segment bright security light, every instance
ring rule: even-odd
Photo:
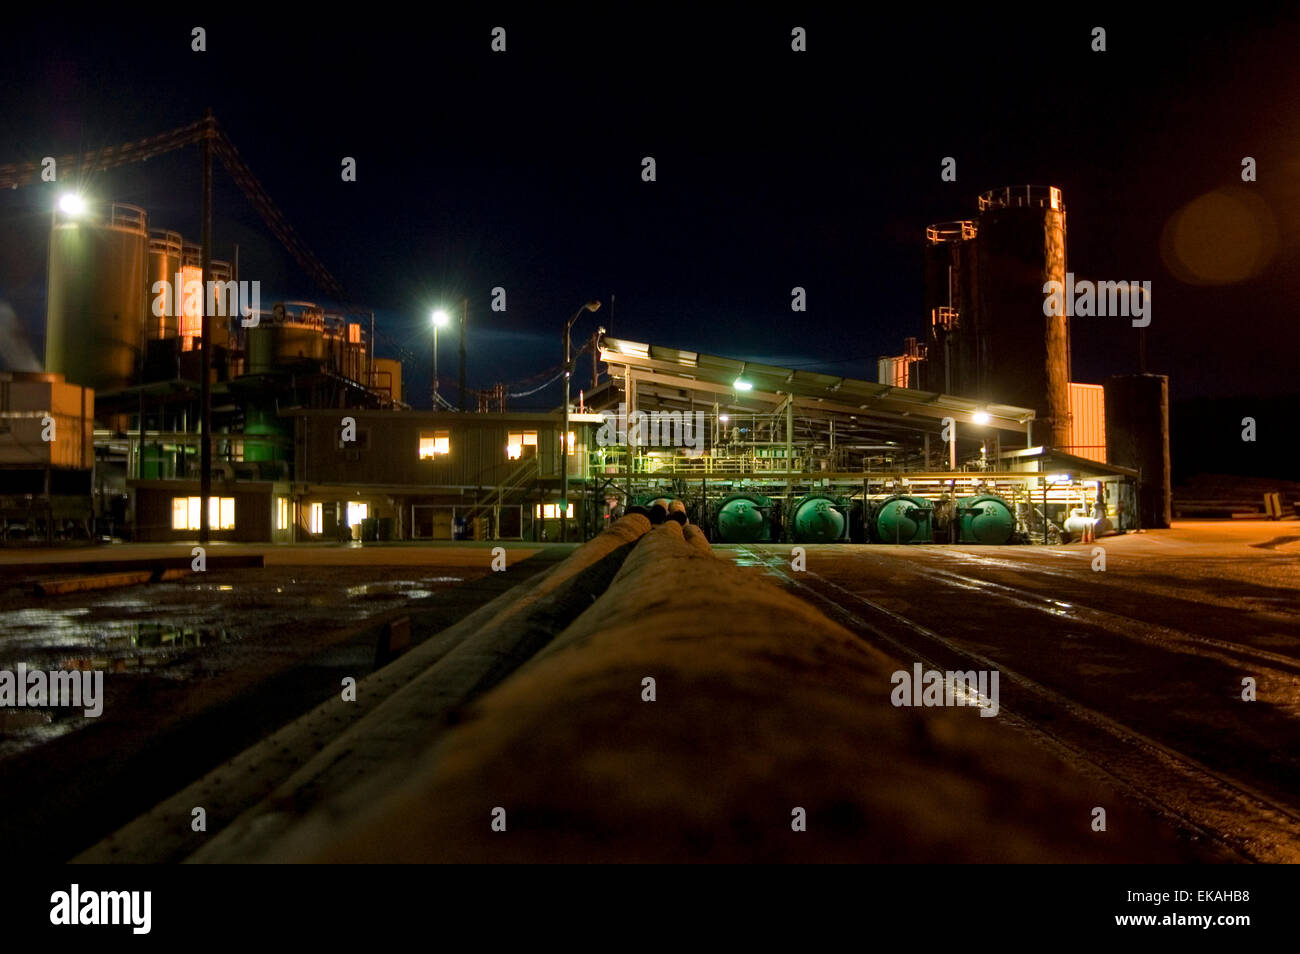
[[[723,414],[719,416],[719,420],[724,423],[729,421],[729,415]]]
[[[432,322],[435,327],[445,327],[449,322],[449,315],[445,310],[439,309],[432,313]]]
[[[740,378],[737,378],[734,383],[734,388],[739,391],[747,391],[752,390],[753,384]]]
[[[83,198],[79,195],[75,193],[65,193],[59,200],[58,205],[59,209],[65,214],[71,216],[80,216],[85,210],[86,204]]]
[[[972,418],[973,422],[980,425],[989,424],[991,417],[987,411],[979,410],[973,413]]]

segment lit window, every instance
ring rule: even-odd
[[[319,502],[310,503],[309,514],[309,531],[314,534],[318,534],[323,533],[323,504]]]
[[[435,431],[421,431],[419,435],[419,459],[431,459],[438,455],[446,455],[450,453],[450,432],[446,430],[439,430]]]
[[[555,519],[559,517],[559,509],[558,504],[536,504],[536,515],[544,519]],[[573,503],[569,503],[567,507],[566,514],[567,518],[573,518],[574,514],[574,507]]]
[[[574,452],[574,447],[576,440],[575,432],[569,430],[567,442],[566,441],[567,454],[572,455]]]
[[[522,432],[510,432],[508,436],[507,455],[509,460],[517,460],[522,458],[535,456],[537,451],[538,437],[536,431],[524,431]]]
[[[276,498],[275,509],[275,530],[287,530],[289,525],[289,497],[280,496]]]
[[[354,502],[350,501],[347,505],[347,525],[351,527],[359,524],[368,517],[368,504],[361,502]]]
[[[173,500],[173,506],[172,527],[176,530],[181,530],[188,529],[188,505],[187,498],[181,497],[175,497]]]
[[[177,530],[200,530],[201,498],[197,496],[173,498],[172,527]],[[209,525],[211,529],[227,530],[235,528],[235,500],[230,497],[209,497]]]

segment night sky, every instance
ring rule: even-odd
[[[558,364],[561,322],[592,296],[607,306],[574,328],[578,340],[602,324],[618,337],[875,379],[875,361],[921,330],[921,257],[926,224],[974,215],[979,191],[1020,183],[1060,185],[1068,208],[1069,265],[1080,277],[1153,282],[1149,370],[1171,373],[1175,398],[1294,394],[1294,312],[1300,274],[1300,21],[1239,5],[1228,14],[1140,17],[1121,6],[1061,14],[980,6],[970,17],[919,4],[911,14],[765,13],[619,5],[601,19],[562,13],[391,14],[321,13],[312,24],[157,7],[131,20],[90,22],[71,14],[5,24],[0,102],[0,164],[122,143],[192,122],[209,106],[270,194],[355,301],[377,311],[382,355],[401,345],[421,357],[407,372],[410,399],[427,407],[430,308],[471,296],[469,384],[519,383]],[[11,307],[37,355],[42,355],[47,228],[56,186],[38,184],[0,195],[0,313]],[[265,297],[324,300],[217,165],[215,257],[228,259],[239,242],[242,278],[262,280]],[[91,193],[147,207],[153,225],[198,239],[199,155],[196,148],[93,177]],[[1229,281],[1203,285],[1171,262],[1167,227],[1190,201],[1221,187],[1236,195],[1248,223],[1221,231],[1192,218],[1178,245],[1204,261],[1247,261]],[[1088,382],[1137,368],[1137,332],[1121,319],[1074,320],[1074,379]],[[190,52],[190,28],[206,27],[208,53]],[[790,29],[808,28],[808,53],[790,51]],[[491,287],[507,289],[507,313],[488,311]],[[790,312],[790,289],[807,288],[808,313]],[[455,373],[455,344],[442,339],[442,374]],[[1242,156],[1258,160],[1258,183],[1241,183]],[[507,53],[490,52],[490,29],[507,28]],[[358,182],[341,182],[341,157],[357,158]],[[1107,28],[1107,52],[1090,51],[1092,26]],[[658,182],[641,182],[641,157],[656,158]],[[957,158],[957,182],[940,181],[942,157]],[[527,404],[555,406],[557,385]]]

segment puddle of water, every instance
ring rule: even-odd
[[[108,598],[97,601],[97,606],[102,607],[110,607],[115,609],[148,611],[152,610],[156,607],[155,603],[148,601],[130,598],[119,598],[117,599]]]
[[[356,585],[346,589],[345,593],[348,599],[367,598],[422,598],[432,595],[433,591],[421,584],[459,583],[464,581],[459,577],[437,576],[413,580],[386,581]]]
[[[25,717],[29,715],[36,718],[20,720],[25,724],[5,724],[5,710],[0,710],[0,760],[40,745],[80,728],[91,721],[78,714],[70,714],[68,709],[55,712],[43,710],[21,710]]]
[[[211,627],[171,622],[112,621],[110,622],[69,624],[56,633],[45,630],[9,635],[0,640],[0,668],[9,668],[11,663],[24,662],[36,668],[46,668],[49,654],[57,654],[59,667],[65,669],[101,669],[111,672],[137,671],[150,668],[170,655],[183,651],[230,641],[234,637],[225,627]]]

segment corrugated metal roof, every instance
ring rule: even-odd
[[[689,380],[730,387],[739,379],[752,384],[752,391],[737,392],[746,396],[793,395],[797,404],[806,406],[807,400],[826,403],[857,411],[873,411],[939,420],[949,416],[959,423],[977,423],[973,417],[982,412],[989,416],[986,426],[1024,434],[1035,415],[1034,409],[982,402],[969,398],[890,386],[870,381],[782,367],[613,338],[604,336],[601,341],[600,359],[608,364],[629,367],[683,378],[682,387],[689,387]]]

